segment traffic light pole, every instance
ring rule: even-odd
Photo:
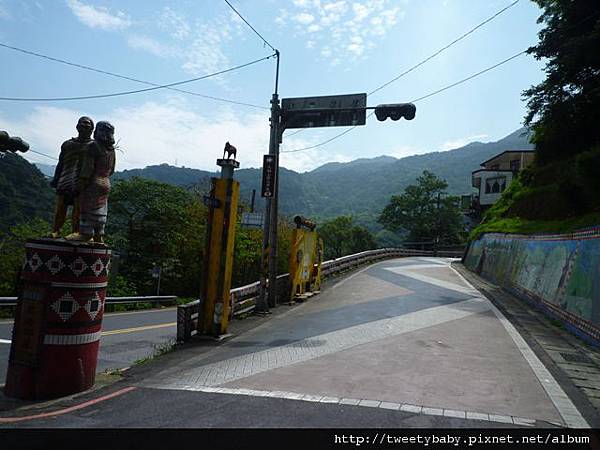
[[[257,312],[268,313],[270,307],[276,306],[277,246],[277,224],[278,202],[279,158],[279,146],[281,138],[280,125],[280,110],[278,92],[278,86],[280,53],[276,50],[276,55],[277,61],[276,68],[275,91],[271,100],[269,155],[274,156],[275,162],[275,178],[273,196],[265,198],[266,202],[263,229],[263,243],[261,265],[260,290],[258,301],[256,307]]]

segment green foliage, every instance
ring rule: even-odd
[[[527,178],[531,172],[522,172],[509,186],[498,201],[487,211],[480,225],[471,232],[470,239],[475,239],[481,234],[487,232],[512,233],[522,233],[526,234],[550,232],[559,233],[568,233],[584,228],[600,224],[600,212],[594,212],[582,215],[565,216],[565,211],[570,210],[554,184],[537,187],[526,186],[522,178]],[[539,217],[536,219],[528,219],[528,217]]]
[[[417,178],[417,184],[408,186],[402,194],[392,196],[388,204],[381,213],[378,221],[387,229],[394,232],[408,231],[407,239],[411,242],[432,242],[439,236],[439,243],[443,245],[453,245],[461,242],[462,222],[460,213],[456,205],[458,201],[458,197],[446,196],[447,183],[429,171],[423,171],[422,175]]]
[[[129,281],[126,289],[131,289],[142,295],[154,294],[156,280],[151,277],[150,273],[155,264],[162,268],[161,279],[161,291],[177,295],[191,295],[198,293],[205,234],[206,210],[198,198],[182,188],[139,178],[134,178],[130,180],[117,182],[113,187],[109,201],[109,220],[107,228],[108,240],[116,252],[120,254],[119,274]]]
[[[570,158],[574,155],[587,151],[600,143],[600,75],[600,59],[597,52],[600,47],[600,3],[596,0],[561,1],[555,0],[535,0],[544,12],[537,22],[546,25],[540,32],[538,44],[527,51],[536,57],[547,61],[545,69],[547,75],[544,81],[526,91],[524,95],[528,100],[527,124],[531,124],[534,131],[533,141],[536,146],[536,163],[541,166],[554,162]]]
[[[10,153],[0,158],[0,233],[7,233],[10,227],[23,223],[35,218],[40,218],[47,221],[51,221],[54,205],[54,194],[47,180],[37,168],[18,155]]]
[[[354,225],[352,217],[348,216],[341,216],[324,223],[318,226],[317,231],[324,242],[325,259],[335,258],[376,248],[376,243],[374,238],[370,232],[365,228],[358,225]]]
[[[17,294],[16,289],[18,278],[18,274],[22,266],[25,256],[25,249],[24,245],[27,239],[40,237],[48,233],[49,227],[48,222],[38,218],[27,223],[23,223],[12,227],[5,233],[0,232],[0,296],[14,296]]]

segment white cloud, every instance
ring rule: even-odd
[[[132,23],[131,18],[120,10],[115,13],[111,13],[106,7],[97,7],[87,4],[86,4],[79,0],[67,0],[67,5],[79,20],[85,25],[91,28],[97,28],[109,31],[117,30],[121,30],[129,27]]]
[[[3,0],[0,0],[0,19],[11,19],[12,17],[8,8]]]
[[[156,56],[161,57],[166,57],[174,55],[177,51],[172,47],[163,44],[150,37],[137,35],[133,35],[128,37],[128,45],[133,49],[146,51]]]
[[[485,139],[489,137],[487,134],[480,134],[476,135],[473,135],[459,138],[447,141],[442,144],[441,149],[442,151],[454,149],[462,147],[472,142],[476,141],[480,141],[481,139]]]
[[[299,23],[305,25],[312,23],[315,19],[311,14],[305,13],[301,13],[293,17],[294,20]]]
[[[342,60],[350,62],[366,58],[368,54],[367,50],[375,47],[378,40],[385,36],[405,14],[394,0],[357,0],[351,1],[341,0],[335,1],[303,0],[294,0],[292,4],[293,11],[281,10],[275,21],[281,26],[286,25],[288,17],[292,17],[295,24],[294,30],[299,37],[305,36],[316,44],[306,47],[313,48],[320,53],[322,59],[327,59],[331,66],[338,64]],[[333,53],[337,57],[333,60],[329,59]],[[361,38],[360,42],[354,38]]]
[[[159,20],[159,27],[164,31],[169,32],[171,36],[178,40],[183,40],[189,37],[191,33],[191,27],[187,20],[184,16],[179,14],[169,7],[168,6],[163,9],[162,15]]]
[[[108,119],[115,127],[115,135],[123,152],[117,152],[117,170],[143,167],[165,162],[172,164],[176,158],[180,165],[207,170],[217,170],[215,162],[220,155],[225,142],[229,141],[237,147],[242,167],[261,167],[262,155],[268,147],[269,134],[268,113],[260,113],[237,115],[226,112],[211,116],[205,116],[190,108],[187,103],[171,101],[164,103],[148,102],[138,106],[116,109],[107,117],[87,112],[95,121]],[[75,127],[78,118],[85,114],[81,111],[63,108],[41,106],[34,109],[21,120],[11,121],[0,115],[0,122],[15,135],[19,135],[29,142],[32,149],[57,157],[63,141],[77,134]],[[53,162],[31,152],[24,154],[28,159],[44,163]]]
[[[300,173],[312,170],[324,164],[331,162],[348,162],[357,158],[339,153],[325,152],[319,151],[319,148],[314,150],[310,150],[292,153],[281,153],[280,160],[280,165],[286,168]],[[302,148],[309,145],[309,141],[292,138],[287,139],[288,143],[287,148]]]

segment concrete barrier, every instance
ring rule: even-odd
[[[594,345],[600,345],[600,227],[595,227],[568,234],[555,234],[523,235],[488,233],[471,242],[464,261],[467,268],[503,287],[515,295],[528,301],[551,317],[561,320],[568,329]]]

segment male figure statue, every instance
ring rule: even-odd
[[[76,128],[78,132],[78,137],[69,139],[62,144],[58,163],[56,167],[54,177],[50,184],[56,191],[56,205],[52,231],[52,238],[58,238],[62,227],[65,221],[68,206],[72,206],[72,230],[74,233],[79,231],[79,187],[78,182],[81,169],[84,160],[88,155],[93,144],[91,137],[94,126],[92,119],[83,115],[78,121]]]
[[[110,176],[114,173],[115,165],[115,149],[114,128],[109,122],[99,121],[94,132],[94,144],[91,149],[90,157],[84,160],[79,178],[79,183],[81,187],[80,198],[80,215],[79,232],[67,236],[68,240],[88,241],[92,240],[99,243],[103,243],[104,230],[107,219],[108,201],[108,196],[111,187]]]

